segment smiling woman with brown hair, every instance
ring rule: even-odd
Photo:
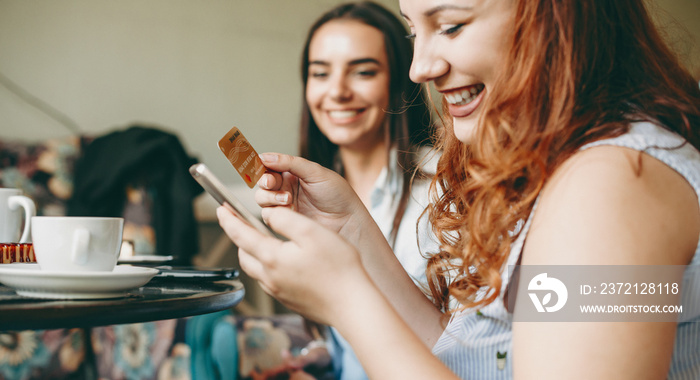
[[[347,180],[381,229],[403,267],[419,286],[426,287],[425,275],[426,259],[421,255],[416,237],[416,224],[428,202],[428,180],[422,168],[413,179],[432,142],[429,111],[425,103],[421,86],[410,81],[408,75],[412,54],[412,43],[404,37],[409,33],[399,19],[388,10],[373,2],[344,3],[326,12],[311,27],[303,50],[301,74],[304,86],[300,146],[301,156],[339,173]],[[367,378],[351,348],[335,329],[331,329],[329,340],[336,378],[358,380]],[[424,245],[433,241],[426,236],[419,236],[425,250],[437,250]]]
[[[347,179],[368,208],[372,208],[369,199],[373,185],[387,164],[396,162],[399,176],[397,205],[391,223],[387,226],[389,242],[395,246],[397,233],[410,198],[410,183],[421,158],[416,154],[420,147],[433,144],[430,117],[421,86],[411,82],[408,76],[413,51],[411,43],[405,37],[408,31],[390,11],[373,2],[359,2],[339,5],[322,15],[310,28],[303,51],[301,72],[304,90],[300,136],[300,155],[339,173]]]

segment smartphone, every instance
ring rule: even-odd
[[[159,266],[154,268],[161,271],[155,276],[161,278],[196,279],[219,280],[232,279],[236,279],[239,273],[237,269],[233,268],[209,268],[193,266]]]
[[[225,187],[222,183],[204,163],[197,163],[190,167],[189,172],[193,177],[219,204],[223,205],[228,204],[234,213],[250,225],[262,233],[268,236],[274,237],[276,236],[270,228],[254,215],[237,199],[229,189]]]

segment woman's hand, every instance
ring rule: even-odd
[[[317,164],[299,157],[273,153],[265,153],[260,156],[269,171],[258,181],[259,189],[256,193],[256,201],[263,209],[262,213],[263,219],[267,222],[269,218],[268,213],[268,207],[281,206],[290,207],[294,210],[313,219],[332,231],[337,232],[346,237],[356,232],[356,228],[365,224],[371,217],[358,197],[346,180],[336,173]]]
[[[299,239],[297,248],[309,246],[321,252],[304,265],[311,266],[322,265],[312,260],[324,260],[329,267],[324,269],[327,279],[325,286],[333,289],[333,298],[357,293],[357,283],[344,288],[345,293],[337,291],[336,285],[341,275],[345,278],[346,264],[340,261],[351,248],[347,242],[354,244],[352,259],[361,262],[363,279],[356,281],[367,281],[387,298],[393,306],[428,345],[432,346],[443,330],[440,320],[441,314],[409,277],[397,259],[383,234],[360,199],[345,180],[335,172],[302,158],[285,155],[268,153],[260,156],[269,170],[259,181],[260,190],[256,193],[256,200],[263,208],[263,218],[275,230],[275,218],[287,222],[293,218],[278,211],[291,208],[323,225],[313,224],[308,231],[298,231],[289,235],[282,231],[277,231],[290,238]],[[318,276],[322,274],[312,271],[303,275]],[[280,298],[283,303],[291,303],[291,298]],[[276,293],[279,289],[268,289],[271,294],[277,297]],[[242,248],[253,255],[251,250],[259,247]],[[304,241],[299,233],[308,235]],[[325,324],[337,326],[322,319]],[[295,217],[301,223],[308,222]],[[317,231],[325,227],[326,232]],[[340,236],[335,235],[329,232],[337,232]],[[263,286],[269,286],[262,280]],[[320,280],[318,286],[324,286]]]
[[[358,197],[341,176],[303,159],[281,155],[265,156],[265,166],[278,173],[265,175],[260,182],[261,188],[255,198],[263,208],[263,218],[275,232],[289,239],[285,241],[264,235],[237,217],[224,206],[217,209],[218,222],[238,249],[240,267],[259,283],[264,290],[289,308],[315,321],[336,327],[355,349],[359,358],[371,376],[378,378],[453,378],[449,371],[429,350],[442,332],[441,314],[415,285],[400,265],[385,238]],[[403,360],[411,356],[414,366],[404,366]],[[279,194],[284,202],[274,199]]]
[[[239,247],[239,262],[242,269],[250,276],[258,281],[264,290],[291,309],[319,322],[333,325],[354,302],[362,302],[361,299],[352,297],[359,283],[371,283],[363,267],[358,254],[354,247],[338,235],[308,218],[285,207],[276,207],[267,209],[267,220],[271,228],[290,241],[285,241],[265,236],[238,218],[225,207],[218,207],[217,212],[220,225],[233,242]]]

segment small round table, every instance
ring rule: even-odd
[[[172,319],[220,311],[237,305],[244,297],[245,291],[242,283],[237,280],[212,281],[197,279],[176,279],[156,277],[142,287],[129,291],[125,297],[111,299],[59,300],[31,298],[19,296],[9,287],[0,285],[0,331],[53,329],[60,328],[89,327]]]

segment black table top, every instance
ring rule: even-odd
[[[30,298],[17,295],[11,288],[0,284],[0,331],[33,330],[99,326],[143,322],[184,317],[220,311],[234,306],[242,300],[245,293],[243,285],[239,280],[227,280],[215,281],[196,279],[177,279],[156,277],[144,286],[129,291],[125,297],[111,299],[61,300]]]

